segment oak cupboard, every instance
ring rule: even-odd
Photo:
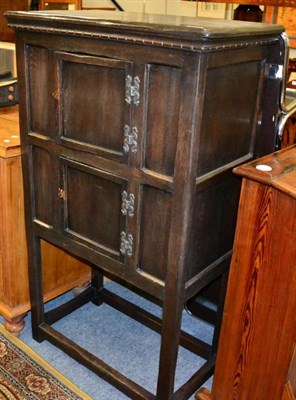
[[[16,30],[20,94],[22,157],[24,170],[26,221],[30,259],[31,294],[34,337],[40,341],[47,339],[103,377],[133,399],[154,399],[163,400],[188,398],[213,373],[221,312],[222,296],[217,315],[215,335],[211,346],[180,329],[184,304],[214,280],[227,274],[231,253],[240,185],[240,180],[232,175],[231,168],[248,160],[273,151],[276,145],[275,129],[277,122],[282,78],[280,73],[285,59],[285,44],[281,26],[251,24],[234,21],[215,21],[131,13],[103,13],[91,11],[47,12],[41,13],[7,13],[9,25]],[[87,352],[50,325],[89,300],[99,306],[103,301],[162,334],[156,394],[152,393]],[[93,264],[91,286],[77,298],[60,309],[45,314],[40,281],[42,266],[40,260],[40,239],[46,240]],[[160,320],[134,304],[128,303],[103,287],[103,277],[106,273],[140,293],[160,303],[163,308],[163,316]],[[174,389],[175,372],[179,343],[206,360],[203,367],[179,388]]]

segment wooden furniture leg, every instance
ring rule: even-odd
[[[92,300],[93,304],[97,305],[98,306],[102,304],[103,302],[102,295],[101,297],[100,291],[104,286],[104,277],[102,271],[100,271],[97,269],[93,268],[92,270],[92,274],[91,285],[96,289],[96,293],[94,299]]]
[[[33,254],[33,256],[29,258],[29,266],[35,273],[29,275],[30,281],[30,292],[32,308],[31,315],[32,313],[32,331],[34,339],[41,343],[43,339],[42,331],[38,329],[40,324],[45,321],[44,312],[43,293],[42,282],[40,278],[42,275],[41,242],[40,238],[36,235],[31,235],[27,242],[29,254]]]
[[[4,321],[4,325],[7,330],[8,331],[14,335],[18,337],[20,333],[23,329],[25,325],[24,317],[25,318],[27,314],[28,313],[24,313],[15,317],[9,318],[4,318],[5,322]]]
[[[170,400],[173,398],[174,386],[174,379],[177,360],[180,335],[180,331],[183,307],[182,295],[170,296],[167,290],[167,297],[173,301],[166,302],[163,311],[163,322],[159,369],[159,373],[157,391],[156,399],[158,400],[165,399]],[[173,306],[172,302],[176,303]]]

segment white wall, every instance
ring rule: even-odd
[[[126,12],[141,12],[159,14],[180,15],[178,16],[202,17],[221,18],[232,19],[234,9],[236,8],[238,4],[229,4],[225,5],[225,3],[207,3],[195,1],[169,0],[116,0]],[[83,7],[87,8],[108,7],[114,7],[114,4],[109,0],[82,0],[83,4]],[[296,57],[296,49],[291,49],[290,56],[292,58]],[[205,11],[205,5],[208,4],[209,11]],[[214,10],[218,7],[218,10]]]
[[[164,14],[195,17],[199,15],[198,10],[204,3],[199,3],[195,1],[167,0],[117,0],[124,10],[130,12],[141,12],[159,14]],[[110,0],[83,0],[83,7],[87,8],[98,7],[112,7],[113,5]],[[216,3],[215,7],[223,8],[224,9],[218,14],[214,12],[209,16],[213,17],[224,17],[227,10],[229,15],[229,7],[232,12],[232,6],[226,7],[224,4]],[[232,14],[230,11],[230,17]],[[222,16],[221,12],[224,14]]]

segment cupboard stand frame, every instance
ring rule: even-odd
[[[33,337],[39,342],[46,340],[60,349],[134,400],[162,400],[167,380],[159,380],[156,396],[97,357],[51,326],[89,302],[99,306],[104,303],[158,333],[164,335],[162,319],[105,288],[103,282],[103,273],[98,267],[92,266],[92,279],[89,286],[73,298],[61,305],[49,311],[44,312],[44,303],[40,300],[38,308],[38,317],[32,315]],[[179,345],[205,360],[204,364],[181,386],[167,398],[174,400],[183,400],[193,395],[214,373],[217,348],[222,316],[228,273],[228,268],[220,269],[215,268],[210,274],[200,273],[205,277],[199,281],[201,289],[215,278],[223,272],[222,277],[223,285],[220,295],[220,300],[215,315],[213,341],[209,344],[178,328],[174,328],[174,332],[178,332]],[[160,352],[160,358],[170,358],[175,357],[171,347],[164,347]],[[162,302],[134,289],[136,293],[159,305]],[[35,236],[35,255],[40,252],[40,237]],[[42,263],[38,261],[36,267],[39,272],[34,277],[42,275]],[[178,319],[181,321],[184,308],[180,307]]]

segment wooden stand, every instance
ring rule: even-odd
[[[18,107],[0,108],[0,180],[1,184],[0,197],[0,223],[1,227],[0,246],[0,314],[4,317],[6,329],[13,333],[17,334],[24,328],[24,317],[30,308],[28,281],[27,253],[24,222],[23,191],[20,155],[20,145],[18,121]],[[43,280],[45,301],[49,300],[66,291],[89,280],[89,268],[77,260],[42,240],[42,259],[47,266]]]
[[[242,400],[248,399],[257,400],[296,400],[296,355],[295,351],[296,335],[296,247],[295,243],[296,235],[296,147],[292,147],[238,168],[236,172],[244,177],[243,182],[235,241],[225,306],[212,393],[199,392],[195,398],[199,400],[227,400],[231,399]],[[271,171],[263,172],[257,169],[259,164],[270,167]]]

